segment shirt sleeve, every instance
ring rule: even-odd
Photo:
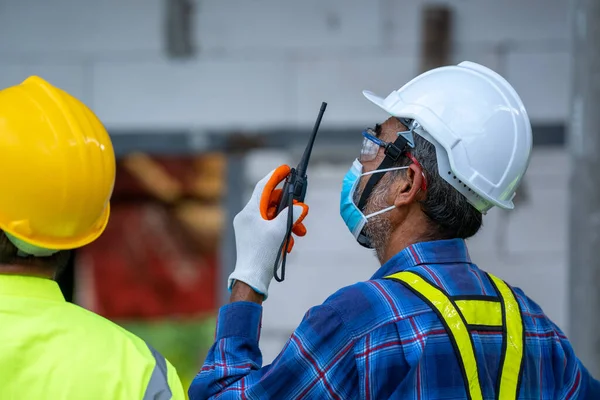
[[[336,311],[328,305],[320,305],[309,310],[299,326],[292,335],[281,352],[271,365],[262,367],[262,356],[258,345],[262,307],[256,304],[247,302],[236,302],[220,308],[217,322],[216,341],[210,349],[203,367],[192,383],[188,392],[190,400],[214,399],[275,398],[327,398],[348,399],[358,397],[356,382],[358,378],[353,349],[354,341]]]
[[[595,399],[600,398],[600,384],[588,371],[581,361],[577,357],[571,344],[560,328],[555,323],[551,322],[555,332],[557,333],[563,354],[564,354],[562,362],[563,367],[563,380],[561,389],[554,397],[569,399],[573,398],[584,399]],[[561,352],[556,351],[554,357]]]
[[[581,363],[580,367],[581,371],[581,382],[580,399],[600,399],[600,382],[592,377],[586,368]]]

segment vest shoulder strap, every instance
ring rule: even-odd
[[[515,399],[518,394],[522,372],[524,336],[524,331],[520,307],[512,290],[504,281],[490,274],[488,276],[498,296],[458,296],[454,298],[437,286],[416,272],[404,271],[385,277],[399,282],[424,301],[438,316],[445,328],[457,356],[464,381],[468,399],[478,400],[483,398],[479,378],[479,371],[470,329],[491,329],[502,332],[502,347],[500,365],[496,388],[496,399]]]

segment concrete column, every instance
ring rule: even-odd
[[[570,320],[568,333],[577,354],[593,376],[600,378],[600,0],[572,0],[571,5],[573,72],[573,86],[570,118],[569,122],[569,149],[572,161],[570,183],[570,233],[569,280]]]

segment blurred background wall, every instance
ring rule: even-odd
[[[167,49],[168,0],[1,0],[0,5],[0,84],[9,85],[32,73],[41,74],[85,101],[111,129],[212,127],[217,128],[256,128],[312,125],[320,103],[324,98],[330,103],[327,113],[327,125],[358,126],[381,119],[381,114],[364,103],[359,91],[366,88],[386,94],[418,73],[422,36],[421,15],[424,5],[446,3],[452,6],[454,23],[452,63],[467,59],[485,64],[506,76],[521,95],[534,122],[562,122],[567,114],[569,59],[567,12],[569,2],[560,0],[506,0],[501,2],[464,0],[441,2],[391,0],[308,0],[299,2],[270,0],[191,0],[193,22],[190,30],[196,56],[186,61],[169,59]]]
[[[510,215],[493,209],[484,220],[484,230],[469,242],[473,259],[483,268],[526,290],[567,333],[567,182],[569,163],[564,146],[564,128],[568,117],[571,75],[568,2],[563,0],[494,1],[324,0],[287,1],[265,0],[0,0],[0,86],[12,85],[35,73],[79,97],[96,112],[113,136],[117,152],[125,158],[132,150],[172,155],[209,151],[214,137],[266,132],[276,144],[260,150],[249,150],[229,164],[228,185],[222,205],[229,218],[245,203],[255,182],[281,162],[295,164],[299,159],[299,145],[306,139],[322,100],[329,103],[322,125],[323,134],[338,132],[334,140],[317,139],[315,157],[310,170],[308,236],[300,240],[289,260],[285,283],[273,283],[270,298],[265,304],[264,325],[261,343],[266,363],[272,360],[308,308],[343,286],[369,278],[378,266],[374,257],[355,243],[338,216],[339,191],[342,177],[359,150],[361,129],[387,119],[384,113],[364,100],[360,92],[366,88],[385,96],[419,73],[427,60],[425,10],[432,6],[447,6],[452,28],[441,33],[448,43],[446,62],[474,61],[486,65],[506,77],[522,97],[534,126],[535,144],[533,160],[520,193],[518,208]],[[223,257],[217,264],[221,276],[214,279],[215,292],[222,291],[223,280],[233,264],[231,234],[217,244]],[[215,298],[209,316],[223,300],[225,293]]]

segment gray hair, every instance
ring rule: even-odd
[[[466,239],[476,234],[482,225],[482,214],[470,204],[464,196],[456,190],[439,175],[435,145],[431,143],[416,133],[414,133],[414,147],[410,152],[420,164],[423,170],[427,185],[426,198],[420,202],[422,210],[429,220],[433,231],[430,240],[439,240],[457,238]],[[398,160],[397,166],[408,166],[413,162],[407,157],[403,157]],[[406,173],[406,170],[399,170],[397,174]]]

